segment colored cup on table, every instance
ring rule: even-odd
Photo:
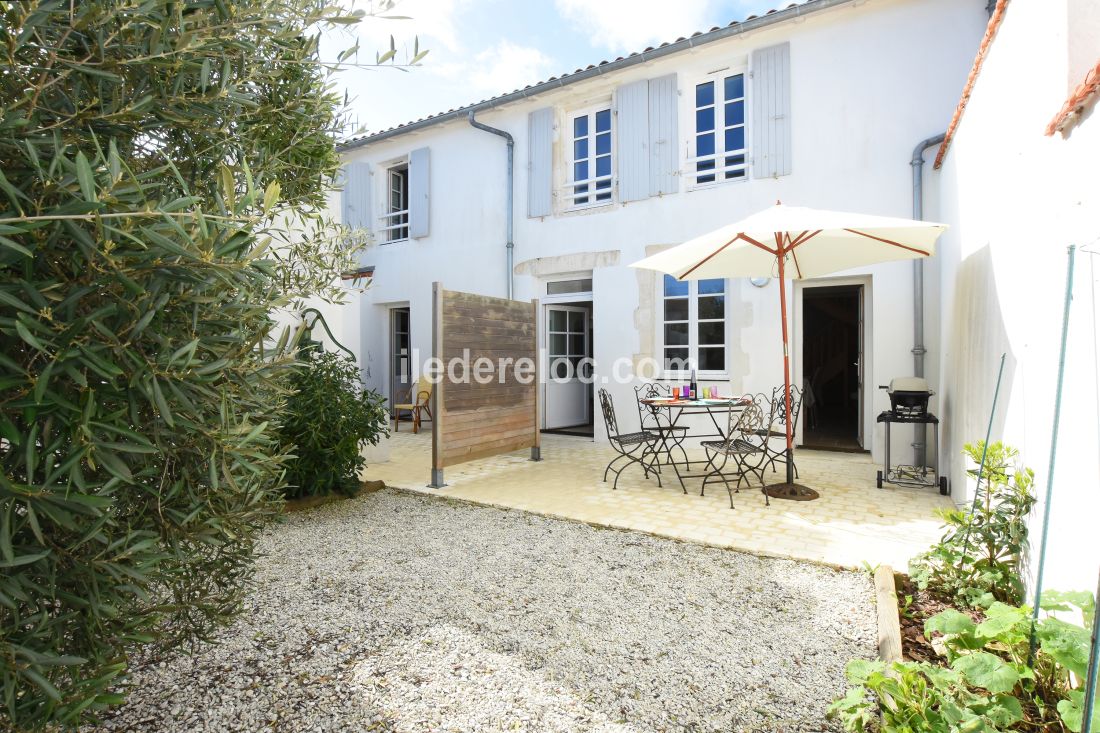
[[[672,399],[677,401],[680,397],[680,386],[673,386],[671,389]]]

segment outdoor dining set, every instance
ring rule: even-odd
[[[796,386],[791,386],[788,401],[782,385],[769,393],[727,397],[681,397],[676,390],[660,383],[645,383],[634,388],[639,424],[638,431],[625,432],[621,429],[612,397],[606,389],[599,389],[599,399],[609,442],[617,454],[605,469],[604,482],[610,472],[614,475],[614,489],[622,472],[635,463],[639,466],[647,479],[653,476],[662,487],[662,475],[673,474],[686,495],[685,479],[702,479],[700,494],[704,496],[707,485],[722,484],[727,490],[733,508],[733,493],[738,493],[743,483],[750,487],[754,477],[759,483],[767,504],[771,504],[763,473],[789,461],[796,475],[797,470],[786,440],[788,420],[792,434],[796,428],[802,401],[802,391]],[[706,455],[691,458],[684,444],[697,441]]]

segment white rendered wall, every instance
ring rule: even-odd
[[[781,201],[785,203],[907,217],[911,215],[910,154],[916,142],[945,130],[985,24],[984,0],[873,0],[841,7],[584,82],[479,115],[481,122],[510,131],[516,142],[515,262],[521,271],[576,271],[579,254],[616,252],[618,264],[594,269],[595,357],[602,371],[617,357],[656,356],[658,276],[626,268],[653,246],[675,244]],[[686,190],[664,197],[535,219],[526,218],[527,114],[546,105],[566,110],[610,98],[617,85],[677,72],[680,92],[680,158],[691,126],[689,103],[696,75],[744,63],[754,48],[791,42],[793,174],[776,179],[730,182],[699,190]],[[377,216],[385,163],[424,145],[431,148],[431,235],[423,239],[377,246],[365,260],[376,267],[374,285],[360,301],[361,351],[374,359],[371,387],[386,391],[387,307],[408,304],[412,310],[412,343],[427,357],[431,341],[431,282],[439,279],[446,288],[500,296],[507,292],[504,258],[505,147],[501,139],[456,120],[349,151],[347,158],[371,163]],[[865,424],[889,404],[876,385],[913,372],[911,264],[898,262],[843,274],[871,276],[872,350],[867,356]],[[722,382],[744,392],[764,390],[782,382],[777,283],[758,289],[743,281],[731,281],[730,376]],[[634,424],[631,387],[607,384],[628,424]],[[515,279],[517,300],[537,297],[543,281],[526,273]],[[937,330],[928,329],[930,379],[939,360]],[[881,458],[881,429],[873,428],[875,459]],[[935,300],[928,300],[928,317],[936,323]],[[936,218],[935,206],[928,205],[925,217]],[[800,336],[793,335],[796,361]]]
[[[1100,120],[1094,112],[1066,135],[1044,136],[1044,129],[1067,97],[1067,30],[1067,0],[1040,3],[1010,2],[940,173],[941,217],[953,227],[945,234],[939,262],[942,293],[941,352],[947,456],[955,486],[963,486],[965,466],[959,455],[964,443],[984,438],[990,413],[998,361],[1006,353],[1006,371],[991,435],[1020,449],[1023,463],[1035,470],[1036,488],[1042,497],[1053,483],[1045,588],[1094,590],[1100,553],[1095,524],[1100,515],[1100,465],[1097,404],[1097,277],[1100,267],[1095,255],[1078,253],[1054,482],[1048,474],[1067,263],[1067,246],[1073,244],[1096,251],[1100,232],[1100,192],[1095,173],[1100,156]],[[1032,522],[1032,547],[1038,549],[1044,505],[1040,502]],[[1093,47],[1093,64],[1100,55],[1100,47]],[[1096,37],[1096,27],[1079,29]]]

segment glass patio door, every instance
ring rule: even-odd
[[[545,429],[556,429],[588,424],[591,420],[591,387],[582,380],[590,377],[591,365],[581,363],[591,352],[590,309],[582,306],[548,305],[546,312],[547,336],[546,340],[548,363],[546,390]]]

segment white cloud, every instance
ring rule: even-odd
[[[711,0],[555,0],[557,10],[576,30],[587,35],[592,45],[618,52],[636,51],[658,42],[670,41],[698,30],[707,30]]]
[[[468,63],[469,71],[467,78],[474,88],[494,96],[517,89],[541,80],[550,74],[553,62],[550,58],[536,48],[518,45],[504,39],[496,45],[476,55],[472,61]]]

